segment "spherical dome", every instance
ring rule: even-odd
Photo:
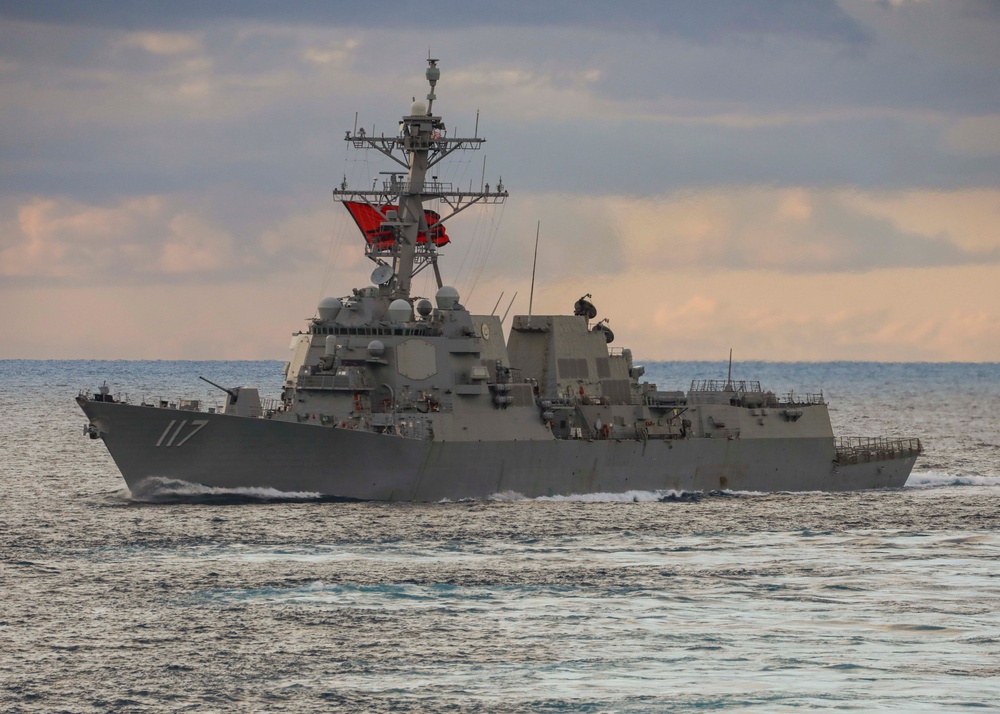
[[[411,105],[410,116],[427,116],[427,106],[423,101],[419,100],[415,100]]]
[[[370,356],[375,357],[381,357],[385,351],[385,347],[383,343],[379,340],[375,339],[369,343],[367,348]]]
[[[438,308],[444,310],[450,310],[458,303],[459,297],[458,291],[453,286],[442,286],[437,292],[435,297],[437,302]]]
[[[328,297],[321,300],[318,306],[318,312],[320,320],[335,320],[343,307],[341,300],[335,297]]]
[[[425,318],[429,316],[433,310],[433,306],[431,302],[424,297],[417,302],[416,307],[417,312],[420,316]]]
[[[412,309],[410,303],[403,299],[395,299],[389,306],[388,311],[388,315],[391,321],[396,322],[404,322],[410,320],[412,316]]]

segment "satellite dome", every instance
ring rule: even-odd
[[[458,291],[453,286],[442,286],[437,292],[435,297],[439,309],[446,310],[450,310],[458,303],[459,297]]]
[[[388,311],[388,315],[391,321],[396,322],[405,322],[411,319],[412,315],[412,309],[410,303],[403,299],[395,299],[389,306]]]
[[[368,344],[367,349],[371,357],[381,357],[385,351],[385,346],[380,340],[374,339]]]
[[[341,300],[335,297],[328,297],[321,300],[317,308],[320,320],[335,320],[343,307]]]
[[[413,116],[426,116],[428,112],[426,104],[420,100],[414,100],[411,106],[410,115]]]
[[[429,316],[434,308],[432,304],[427,298],[422,298],[417,302],[416,307],[417,312],[420,316],[425,318]]]

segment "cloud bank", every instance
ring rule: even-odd
[[[341,133],[358,122],[370,130],[392,132],[411,97],[425,92],[422,58],[430,46],[443,68],[438,105],[454,132],[487,135],[486,150],[463,156],[440,177],[461,186],[503,178],[513,194],[506,208],[456,219],[445,272],[477,308],[489,312],[501,290],[524,310],[536,222],[542,221],[541,309],[563,310],[574,298],[598,284],[615,287],[604,300],[622,341],[640,339],[647,358],[715,356],[720,330],[760,358],[827,359],[831,351],[821,336],[836,333],[840,359],[997,359],[992,330],[999,312],[1000,210],[1000,10],[995,2],[768,1],[755,3],[625,2],[611,15],[601,3],[513,3],[478,7],[448,1],[416,19],[403,3],[378,0],[358,11],[320,2],[79,3],[47,1],[0,4],[0,357],[149,356],[134,346],[155,339],[166,357],[283,357],[284,337],[324,294],[364,284],[370,266],[358,256],[358,238],[328,192],[335,184],[369,185],[383,167],[373,157],[346,152]],[[118,320],[130,338],[110,346],[91,339],[83,326],[54,336],[28,317],[65,304],[69,296]],[[163,299],[206,320],[133,320],[110,297],[138,306]],[[207,319],[226,321],[218,307],[254,301],[261,319],[234,341]],[[643,332],[643,320],[686,328],[659,341]],[[789,290],[823,293],[823,304],[783,300]],[[760,336],[791,330],[810,338],[790,344]],[[752,284],[756,309],[732,286]],[[167,328],[190,336],[170,343],[160,337]],[[920,302],[920,314],[908,319],[904,309]],[[933,302],[914,299],[923,290],[935,294]]]

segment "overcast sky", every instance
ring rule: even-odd
[[[993,0],[760,0],[753,2],[655,1],[587,1],[473,3],[192,1],[152,2],[0,1],[0,358],[287,358],[288,335],[314,314],[317,300],[369,284],[357,229],[329,191],[343,180],[362,187],[390,166],[345,145],[343,132],[355,125],[392,134],[413,97],[424,95],[427,52],[441,60],[436,107],[452,133],[471,134],[477,122],[487,145],[441,170],[442,179],[464,185],[502,178],[512,195],[504,207],[470,212],[455,221],[441,268],[472,311],[490,312],[503,291],[500,313],[517,291],[512,313],[526,312],[536,223],[542,221],[535,312],[565,312],[585,292],[638,359],[723,359],[731,346],[743,359],[1000,361],[1000,3]],[[421,275],[416,290],[434,293]]]

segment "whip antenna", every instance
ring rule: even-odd
[[[516,291],[510,302],[506,311],[505,312],[501,321],[502,324],[505,320],[517,296],[517,292]]]
[[[539,220],[536,227],[536,238],[534,252],[531,286],[529,298],[529,312],[528,316],[530,321],[532,315],[533,299],[537,261],[538,246],[540,230],[540,220]]]
[[[491,316],[495,314],[498,307],[503,297],[504,293],[504,291],[502,291],[492,311],[491,312]]]

